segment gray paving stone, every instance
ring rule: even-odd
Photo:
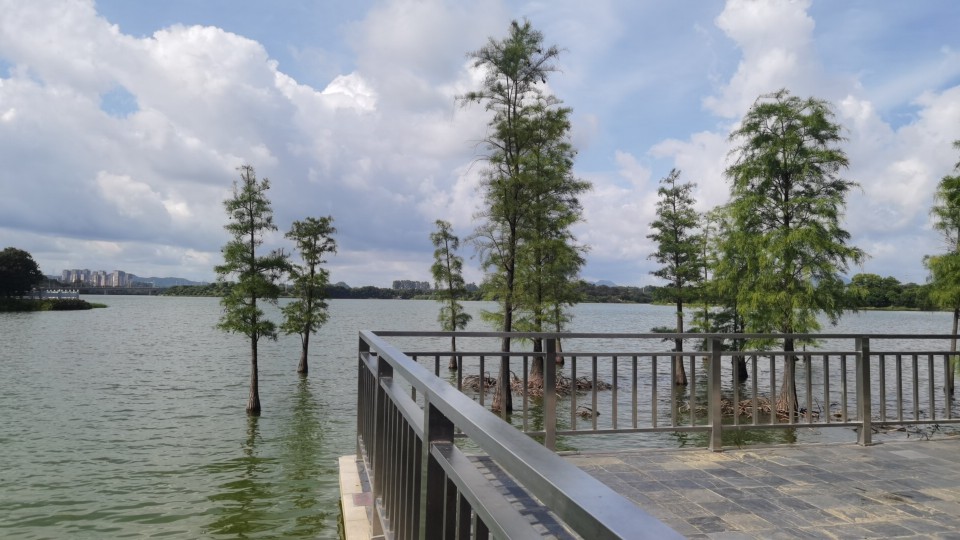
[[[890,522],[878,522],[880,523],[866,524],[862,527],[883,538],[897,538],[914,536],[915,532],[896,523]]]
[[[654,450],[567,457],[573,463],[606,482],[685,536],[692,538],[956,538],[960,540],[960,438],[940,438],[891,442],[865,448],[850,444],[731,448],[718,455],[701,449]],[[591,465],[592,458],[603,465]]]

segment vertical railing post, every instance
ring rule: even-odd
[[[392,406],[383,388],[384,381],[393,377],[393,367],[382,357],[376,354],[374,364],[377,369],[374,392],[375,399],[374,404],[374,429],[373,454],[370,460],[373,468],[372,481],[373,492],[375,497],[381,497],[385,495],[383,491],[385,480],[384,476],[389,452],[396,441],[388,441],[387,432],[390,427],[389,422],[390,413],[388,409]],[[372,357],[377,353],[371,353]]]
[[[557,338],[546,338],[546,356],[544,363],[543,397],[544,419],[544,426],[545,436],[544,443],[545,447],[551,450],[556,450],[556,444],[557,402],[556,395]]]
[[[856,343],[857,350],[856,363],[856,384],[858,417],[862,425],[858,434],[858,444],[865,446],[872,445],[872,424],[870,354],[869,337],[858,337]]]
[[[357,406],[358,416],[355,441],[356,445],[356,455],[359,460],[361,453],[361,439],[363,435],[362,430],[363,426],[359,415],[368,410],[367,407],[373,406],[369,403],[364,403],[364,399],[372,399],[374,396],[367,396],[364,391],[364,383],[367,379],[364,375],[367,368],[363,358],[370,350],[369,345],[365,340],[361,334],[359,337],[358,351],[357,396]]]
[[[952,407],[953,395],[950,386],[951,371],[953,368],[953,363],[951,355],[944,355],[943,363],[944,379],[944,383],[943,387],[944,393],[944,406],[946,418],[951,420],[952,416]]]
[[[709,340],[708,395],[708,420],[710,427],[709,449],[716,452],[722,452],[722,424],[721,381],[721,362],[722,340],[712,336]]]
[[[420,493],[415,495],[420,497],[419,512],[419,526],[418,531],[422,531],[421,538],[442,538],[444,534],[444,517],[449,518],[450,514],[445,507],[447,497],[446,490],[446,476],[441,465],[431,455],[432,443],[442,442],[452,444],[454,439],[454,427],[452,422],[429,402],[429,394],[424,394],[424,438],[422,442]]]

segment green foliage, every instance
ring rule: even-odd
[[[464,312],[460,300],[466,296],[466,286],[462,275],[463,261],[456,253],[460,245],[460,240],[452,231],[451,223],[441,220],[435,221],[436,231],[430,234],[431,241],[435,248],[434,255],[434,261],[431,270],[435,285],[435,298],[441,305],[438,320],[443,331],[455,331],[465,329],[471,318],[470,314]]]
[[[850,262],[859,263],[865,258],[860,249],[847,245],[851,235],[840,224],[847,193],[855,184],[840,177],[840,171],[847,167],[847,157],[839,147],[841,127],[835,123],[828,103],[812,98],[804,100],[781,91],[759,97],[730,138],[740,145],[734,150],[735,162],[725,172],[731,183],[731,200],[727,207],[729,227],[725,235],[723,252],[728,255],[736,254],[735,259],[717,267],[728,291],[735,291],[738,312],[745,318],[747,332],[810,332],[818,329],[817,314],[822,312],[834,323],[847,307],[842,277]]]
[[[570,229],[583,218],[579,196],[590,188],[590,184],[575,177],[572,171],[575,152],[568,140],[570,108],[552,108],[541,102],[534,109],[531,116],[525,119],[531,148],[526,160],[526,172],[532,185],[531,198],[526,205],[530,215],[527,227],[521,229],[517,253],[517,301],[518,319],[515,326],[518,331],[562,331],[570,318],[568,308],[579,299],[577,277],[584,262],[585,247],[578,245]]]
[[[847,296],[849,304],[855,308],[886,309],[931,309],[933,305],[930,298],[930,287],[913,283],[901,284],[895,277],[882,277],[876,274],[861,273],[853,276],[847,286]]]
[[[733,224],[727,207],[719,207],[705,215],[701,249],[701,253],[704,263],[703,285],[700,289],[700,297],[703,307],[695,312],[693,319],[693,331],[708,333],[745,333],[745,321],[738,309],[738,298],[743,282],[742,277],[746,267],[746,262],[737,245],[731,241],[730,233]],[[742,350],[745,344],[745,340],[729,340],[722,344],[723,350]],[[704,341],[697,346],[702,350],[706,349],[708,344]]]
[[[103,304],[90,303],[84,300],[78,299],[40,299],[18,298],[0,298],[0,312],[21,312],[44,311],[64,311],[87,310],[94,308],[107,307]]]
[[[45,278],[29,252],[13,247],[6,247],[0,254],[0,297],[10,298],[25,295],[30,292],[33,287],[43,282]]]
[[[86,310],[91,309],[95,306],[81,299],[50,299],[43,302],[49,306],[49,310],[54,311],[65,311]]]
[[[692,193],[696,183],[678,183],[680,171],[674,168],[667,176],[661,179],[658,194],[659,199],[656,206],[657,217],[649,226],[656,231],[646,236],[658,244],[656,251],[649,256],[662,266],[651,273],[667,282],[667,286],[660,290],[661,298],[675,301],[678,305],[678,309],[682,311],[682,303],[695,297],[696,287],[701,281],[704,261],[700,253],[703,235],[700,231],[700,215],[693,209],[694,201]]]
[[[277,339],[277,325],[266,318],[257,303],[263,301],[276,304],[281,289],[276,282],[289,266],[283,253],[275,251],[265,256],[258,255],[256,248],[262,244],[264,233],[277,230],[273,220],[273,214],[266,192],[269,188],[269,179],[258,181],[252,166],[245,165],[240,168],[242,180],[234,183],[233,197],[223,202],[229,218],[225,228],[233,237],[223,248],[224,264],[214,267],[220,281],[225,281],[228,276],[236,276],[237,282],[221,300],[224,311],[218,327],[226,331],[240,333],[250,337],[253,343],[263,337]]]
[[[336,252],[336,243],[332,236],[337,231],[332,225],[333,217],[307,218],[303,221],[295,221],[285,237],[294,241],[303,263],[292,265],[290,271],[294,293],[297,299],[283,307],[284,321],[281,328],[286,334],[299,334],[302,340],[306,340],[309,335],[316,332],[327,320],[327,304],[325,300],[328,283],[329,272],[322,265],[327,254]]]
[[[651,303],[658,288],[659,287],[644,287],[596,285],[582,281],[578,281],[576,285],[578,290],[577,294],[581,302],[594,303]]]
[[[224,281],[217,281],[217,282],[201,285],[181,285],[169,287],[160,294],[163,296],[183,296],[206,297],[222,297],[228,295],[233,287],[235,283]]]
[[[945,175],[939,183],[935,196],[935,203],[931,210],[934,220],[934,228],[940,232],[946,246],[946,253],[939,255],[925,257],[924,262],[930,272],[930,299],[939,307],[954,310],[960,308],[960,174],[956,175]],[[954,142],[954,147],[960,150],[960,140]],[[954,170],[960,173],[960,162]]]

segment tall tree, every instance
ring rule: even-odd
[[[577,276],[584,262],[585,247],[578,245],[570,227],[582,220],[582,208],[578,197],[590,188],[590,184],[575,177],[573,170],[575,151],[569,139],[571,109],[559,106],[559,100],[548,97],[528,107],[530,114],[521,120],[521,125],[527,133],[530,148],[524,163],[532,190],[526,207],[530,215],[528,226],[521,230],[517,254],[516,281],[517,285],[515,330],[534,332],[561,331],[570,317],[568,309],[578,298]],[[542,388],[543,356],[534,356],[528,384],[534,388]],[[543,352],[542,339],[534,339],[534,352]]]
[[[282,308],[284,320],[280,329],[288,334],[298,334],[301,339],[301,354],[297,372],[305,376],[308,372],[308,361],[309,339],[328,320],[326,296],[329,273],[322,265],[327,254],[336,253],[336,243],[332,236],[337,231],[332,225],[333,217],[328,216],[317,218],[309,217],[302,221],[294,221],[289,232],[284,236],[294,241],[302,263],[291,265],[290,270],[296,299]]]
[[[434,255],[434,261],[431,270],[435,285],[435,297],[441,304],[438,320],[443,331],[449,331],[453,332],[464,329],[472,318],[470,314],[466,313],[460,303],[460,299],[466,295],[465,281],[462,275],[463,261],[456,253],[460,246],[460,240],[453,232],[450,223],[443,220],[436,220],[436,232],[431,233],[430,238],[435,248]],[[457,369],[456,357],[451,355],[448,365],[450,369]],[[451,336],[451,350],[456,352],[456,336]]]
[[[251,369],[249,394],[246,410],[249,415],[259,415],[261,411],[258,383],[258,341],[263,338],[277,340],[277,328],[275,323],[266,318],[260,304],[264,302],[276,305],[281,290],[277,282],[287,270],[289,265],[283,251],[273,251],[266,255],[259,255],[257,248],[262,245],[264,233],[276,230],[271,205],[266,193],[269,188],[269,180],[265,178],[258,182],[253,166],[244,165],[239,168],[241,181],[233,183],[233,197],[223,201],[229,220],[225,227],[232,237],[222,249],[224,264],[214,267],[220,281],[224,282],[232,275],[238,281],[221,300],[223,311],[218,327],[225,331],[242,334],[249,338],[251,351]]]
[[[700,229],[700,216],[693,207],[694,201],[692,193],[696,183],[679,183],[680,170],[674,169],[662,179],[658,190],[657,217],[650,225],[655,231],[647,236],[657,243],[657,250],[649,256],[662,266],[651,273],[666,281],[667,285],[661,291],[662,297],[674,302],[676,309],[676,326],[674,331],[681,335],[684,331],[684,319],[683,308],[684,302],[692,298],[702,280],[703,260],[700,253],[703,241]],[[682,358],[678,356],[674,358],[675,364],[675,384],[686,385],[687,379]],[[678,336],[675,341],[675,352],[683,352],[683,339]]]
[[[738,307],[738,300],[744,281],[747,264],[733,231],[733,221],[728,207],[720,206],[709,212],[706,218],[708,224],[706,228],[713,236],[704,242],[709,244],[706,261],[710,277],[704,280],[703,295],[715,308],[699,323],[704,332],[739,334],[746,332],[746,325]],[[737,382],[745,381],[749,375],[745,356],[737,354],[732,356],[731,361]],[[734,351],[743,351],[747,341],[741,338],[732,340],[726,347]]]
[[[693,318],[698,331],[708,333],[743,333],[745,329],[743,319],[737,309],[737,298],[745,265],[743,258],[735,243],[729,241],[731,222],[728,210],[725,206],[720,206],[704,215],[700,250],[703,263],[702,283],[699,293],[704,306]],[[745,356],[736,353],[730,358],[736,382],[744,382],[748,377]],[[742,351],[745,345],[745,340],[737,338],[723,344],[725,350]],[[708,344],[704,340],[703,347]]]
[[[18,297],[30,292],[33,287],[43,281],[44,277],[38,265],[29,252],[13,247],[8,247],[0,251],[0,297]]]
[[[850,262],[861,263],[865,253],[849,244],[850,234],[840,226],[846,195],[855,184],[839,176],[848,165],[847,157],[839,145],[843,139],[829,104],[816,98],[801,99],[781,90],[758,98],[730,138],[738,144],[732,153],[736,160],[725,172],[731,183],[731,199],[728,206],[732,222],[729,240],[735,245],[744,265],[736,303],[749,332],[807,333],[819,329],[817,315],[823,313],[835,324],[846,306],[842,276]],[[786,411],[797,408],[795,375],[794,338],[784,338],[786,352],[781,390],[777,402],[778,410]]]
[[[960,323],[960,174],[942,176],[935,195],[935,203],[931,210],[934,221],[934,227],[941,233],[945,246],[945,253],[935,256],[924,257],[924,263],[930,272],[930,298],[939,308],[952,309],[951,352],[957,352],[958,323]],[[954,389],[954,369],[950,369],[947,382],[948,391],[952,393]],[[960,150],[960,139],[952,143],[956,149]],[[955,165],[954,172],[960,173],[960,161]],[[955,367],[957,360],[953,355],[950,366]]]
[[[480,89],[468,93],[460,98],[463,103],[483,103],[492,116],[489,122],[490,131],[485,141],[489,153],[482,183],[485,209],[476,216],[481,222],[472,238],[480,256],[482,265],[489,275],[487,281],[495,290],[499,303],[499,312],[484,314],[485,318],[497,322],[503,332],[512,332],[516,305],[518,251],[523,233],[530,225],[532,214],[528,202],[532,200],[536,185],[530,171],[529,156],[535,145],[530,139],[531,132],[529,119],[544,102],[543,84],[556,68],[553,63],[559,55],[559,48],[543,46],[543,36],[526,21],[520,23],[513,21],[507,37],[501,40],[490,39],[484,47],[470,54],[474,65],[485,73]],[[501,362],[492,409],[512,411],[508,360],[505,356]],[[510,352],[510,338],[505,336],[501,343],[501,351]]]

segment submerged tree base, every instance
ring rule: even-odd
[[[593,380],[585,376],[574,379],[558,374],[556,389],[557,395],[568,395],[574,391],[579,392],[592,391],[596,385],[596,390],[610,390],[613,385],[599,379],[594,386]],[[479,392],[482,378],[478,375],[470,375],[463,378],[461,385],[463,390]],[[524,391],[524,383],[516,374],[511,373],[510,387],[513,394],[522,395]],[[528,396],[537,397],[542,397],[543,393],[542,380],[538,384],[529,380],[526,390]],[[483,389],[485,393],[495,389],[498,380],[488,374],[483,377]]]
[[[595,384],[588,376],[582,376],[575,379],[557,374],[556,391],[558,395],[568,395],[574,392],[584,392],[593,390],[595,388],[598,390],[610,390],[613,386],[609,383],[598,379]],[[528,381],[527,388],[527,395],[535,397],[542,397],[543,393],[543,379],[535,381]],[[514,393],[518,394],[522,394],[524,390],[523,381],[514,376],[511,381],[511,387]]]
[[[760,418],[768,419],[775,412],[778,421],[788,421],[790,417],[789,410],[776,409],[774,402],[765,397],[758,397],[755,411],[753,398],[744,399],[736,403],[727,398],[721,398],[721,414],[725,417],[739,416],[752,419],[756,415]],[[699,417],[706,417],[708,413],[707,405],[698,405],[693,408],[693,413]],[[678,406],[678,412],[688,413],[692,410],[689,402],[684,402]],[[820,411],[811,411],[811,415],[816,418],[820,418]],[[798,414],[806,415],[806,410],[794,411],[794,417]]]

